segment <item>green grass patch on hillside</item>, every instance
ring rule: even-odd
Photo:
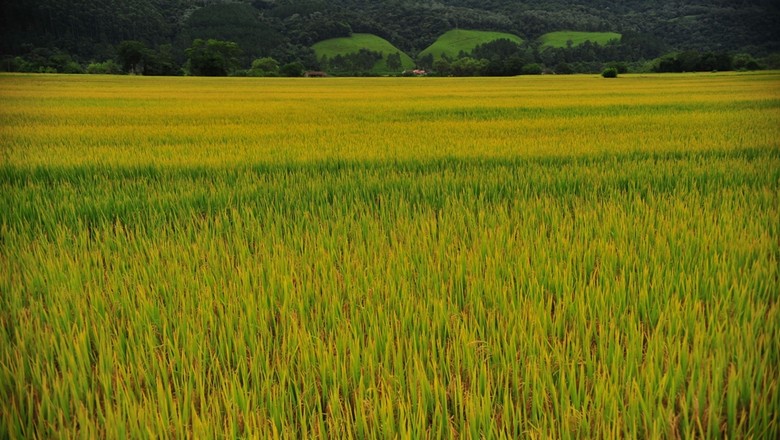
[[[358,52],[361,49],[367,49],[373,51],[383,53],[383,59],[377,62],[371,71],[371,73],[381,74],[386,73],[397,73],[388,68],[387,63],[387,56],[397,53],[401,55],[402,70],[414,68],[415,64],[413,60],[409,56],[386,40],[373,34],[356,33],[349,37],[335,38],[322,41],[313,45],[312,48],[315,52],[318,59],[320,59],[324,56],[332,58],[338,55],[345,55]]]
[[[524,41],[519,37],[510,33],[455,29],[447,32],[441,36],[430,46],[421,52],[420,57],[425,56],[430,53],[437,59],[445,55],[450,58],[456,58],[461,51],[469,54],[476,46],[500,39],[506,39],[520,44]]]
[[[551,32],[543,35],[539,38],[543,47],[566,48],[570,40],[572,47],[578,46],[588,41],[604,45],[614,40],[620,40],[623,35],[613,32],[588,32],[566,31],[560,31],[556,32]]]

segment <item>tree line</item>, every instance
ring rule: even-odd
[[[212,39],[195,39],[184,52],[186,56],[184,63],[178,64],[169,45],[150,48],[140,41],[130,40],[121,42],[116,48],[116,56],[107,60],[82,65],[62,51],[39,48],[24,57],[5,58],[0,70],[22,72],[107,74],[225,76],[276,76],[295,77],[302,76],[308,70],[321,70],[337,76],[369,76],[377,62],[384,60],[388,70],[399,75],[403,74],[400,52],[387,54],[366,49],[355,52],[320,58],[315,64],[305,64],[297,60],[283,63],[271,56],[255,58],[246,64],[243,50],[236,42]],[[478,46],[468,53],[462,51],[457,57],[444,56],[435,59],[431,53],[416,60],[417,66],[432,75],[443,76],[503,76],[530,75],[546,73],[566,74],[599,72],[606,68],[614,68],[618,73],[635,72],[679,72],[780,69],[780,53],[757,59],[746,53],[738,53],[685,51],[668,53],[650,60],[624,61],[624,49],[619,42],[603,45],[587,42],[579,46],[562,48],[544,48],[528,43],[519,44],[507,39],[499,39]]]
[[[618,73],[639,72],[689,72],[772,69],[780,69],[780,55],[775,54],[759,60],[746,53],[730,54],[722,52],[707,52],[689,51],[668,53],[650,60],[626,61],[622,56],[623,50],[619,42],[603,45],[587,42],[578,47],[556,48],[542,48],[527,43],[521,44],[505,39],[500,39],[478,46],[468,54],[461,52],[457,58],[451,59],[445,56],[435,60],[430,55],[417,62],[437,76],[501,76],[530,75],[547,73],[556,74],[596,73],[608,68],[613,69]]]
[[[693,0],[685,2],[674,0],[594,0],[587,2],[572,0],[377,0],[109,0],[98,2],[88,0],[38,0],[32,1],[0,2],[0,24],[4,28],[0,44],[0,67],[4,70],[29,71],[136,73],[151,75],[195,74],[199,72],[226,74],[254,74],[253,61],[271,57],[280,64],[279,75],[300,65],[306,70],[330,70],[339,75],[363,72],[373,53],[342,54],[341,59],[318,60],[310,46],[324,39],[348,36],[355,32],[373,33],[388,40],[414,58],[444,32],[454,28],[506,31],[520,36],[530,43],[500,63],[485,54],[471,53],[447,61],[452,72],[479,71],[488,74],[522,71],[520,60],[527,71],[535,71],[535,63],[545,70],[595,71],[606,63],[623,62],[637,70],[664,57],[662,69],[690,69],[690,54],[716,54],[696,66],[726,66],[725,58],[743,54],[751,57],[757,66],[771,66],[780,46],[780,37],[776,23],[780,21],[780,5],[774,0]],[[532,42],[542,33],[564,29],[587,31],[615,31],[624,35],[619,44],[601,46],[592,44],[560,49],[543,49]],[[198,62],[218,62],[198,54],[226,50],[223,43],[208,44],[209,40],[235,44],[239,50],[233,50],[225,67],[199,69]],[[418,59],[420,66],[434,71],[433,59]],[[739,56],[733,64],[752,67]],[[472,58],[480,64],[488,63],[477,70],[474,63],[463,58]],[[677,65],[669,60],[675,56],[682,60]]]

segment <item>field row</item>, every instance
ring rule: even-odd
[[[330,161],[389,161],[434,160],[445,157],[514,159],[520,157],[579,156],[633,152],[716,151],[776,147],[780,132],[780,93],[775,74],[713,75],[654,77],[628,76],[612,83],[599,77],[478,79],[392,79],[261,80],[249,79],[92,77],[89,88],[66,77],[45,77],[13,81],[13,77],[0,77],[2,160],[19,167],[54,166],[228,166],[252,163],[290,163]]]
[[[2,394],[10,436],[87,434],[117,436],[151,432],[178,436],[295,435],[440,437],[454,434],[514,437],[523,434],[550,436],[763,435],[777,431],[778,377],[778,191],[780,155],[773,149],[717,154],[667,154],[476,162],[455,160],[399,165],[343,164],[172,170],[148,169],[6,171],[2,176],[3,297]]]

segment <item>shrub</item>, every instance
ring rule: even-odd
[[[462,57],[450,64],[451,72],[456,76],[476,76],[481,75],[488,63],[486,60],[479,60],[469,57]]]
[[[293,62],[283,65],[280,69],[280,75],[287,77],[299,77],[303,76],[305,67],[299,62]]]
[[[735,70],[742,71],[760,70],[761,68],[755,59],[749,54],[741,53],[743,54],[738,54],[733,57],[733,67]]]
[[[269,57],[265,57],[263,58],[255,59],[252,63],[250,71],[248,72],[248,76],[256,76],[260,77],[265,76],[278,76],[280,68],[279,62],[273,58]]]
[[[573,74],[574,70],[569,64],[562,62],[557,65],[554,70],[556,74]]]
[[[117,74],[121,73],[121,67],[117,63],[112,60],[108,60],[102,63],[98,62],[90,63],[86,69],[86,73],[91,74]]]
[[[614,67],[609,67],[605,69],[604,69],[601,75],[605,78],[617,78],[618,76],[618,69]]]
[[[538,75],[542,74],[543,70],[542,66],[536,63],[533,63],[523,66],[522,70],[522,74],[527,75]]]
[[[84,73],[82,66],[78,63],[74,61],[69,61],[63,66],[61,71],[62,73],[73,74],[80,74]]]
[[[242,53],[241,49],[235,42],[211,39],[206,40],[198,39],[194,39],[191,47],[185,50],[185,53],[188,58],[186,69],[190,75],[203,76],[228,76],[238,69],[240,63],[238,58]]]

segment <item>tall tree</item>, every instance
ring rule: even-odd
[[[226,76],[234,72],[240,66],[239,61],[242,51],[238,45],[233,42],[210,39],[208,40],[196,39],[193,43],[191,47],[186,50],[186,54],[188,58],[187,69],[190,74],[198,76]]]

